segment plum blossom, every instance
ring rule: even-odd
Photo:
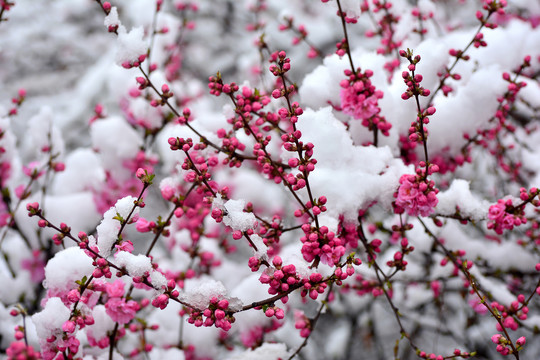
[[[488,219],[487,229],[493,229],[497,234],[501,235],[505,229],[512,230],[516,226],[527,223],[527,221],[523,214],[523,209],[518,207],[514,207],[511,199],[504,200],[500,198],[497,203],[490,206],[488,213]]]
[[[125,324],[132,320],[135,316],[136,312],[139,308],[139,305],[135,301],[131,300],[126,302],[125,299],[114,297],[116,298],[112,298],[105,304],[106,312],[111,318],[111,319],[120,324]]]
[[[434,186],[434,182],[428,180],[421,176],[405,174],[401,176],[399,181],[400,185],[398,191],[395,195],[396,199],[395,204],[402,210],[406,211],[408,215],[415,216],[419,215],[424,216],[428,216],[434,212],[434,209],[438,202],[436,195],[439,191]]]
[[[378,100],[383,97],[383,93],[380,91],[376,91],[372,96],[367,96],[361,92],[364,86],[362,82],[357,82],[352,85],[345,88],[342,88],[340,92],[342,111],[356,119],[363,120],[368,119],[377,114],[381,110],[378,106]]]

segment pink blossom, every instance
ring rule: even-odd
[[[378,105],[378,96],[374,94],[370,96],[366,97],[366,95],[359,93],[363,89],[358,84],[364,84],[361,82],[356,82],[353,86],[349,86],[341,89],[340,94],[342,111],[356,119],[362,120],[370,118],[381,111]]]
[[[137,222],[136,225],[136,227],[137,231],[142,232],[148,232],[155,228],[156,226],[155,222],[146,220],[145,218],[140,217]]]
[[[23,166],[23,173],[28,176],[38,178],[44,174],[44,171],[38,171],[40,164],[38,161],[32,161],[34,162],[30,162],[27,166]]]
[[[132,253],[134,249],[133,243],[129,240],[125,240],[120,244],[115,246],[118,250],[119,251],[123,251],[127,252]]]
[[[396,205],[406,211],[409,215],[414,216],[420,215],[423,216],[428,216],[434,212],[434,208],[438,202],[436,195],[438,191],[434,186],[433,182],[426,179],[421,176],[415,175],[409,175],[402,175],[399,181],[401,185],[398,190],[396,197]]]
[[[122,297],[124,294],[124,287],[125,285],[123,281],[119,279],[112,283],[106,283],[105,285],[105,289],[109,297]]]
[[[32,258],[28,259],[23,259],[21,262],[21,267],[29,271],[31,279],[34,283],[40,283],[45,277],[45,273],[44,266],[45,268],[45,263],[39,250],[34,250],[32,253]]]
[[[125,324],[132,320],[135,316],[137,310],[139,310],[139,305],[135,301],[131,300],[126,303],[125,299],[115,297],[110,299],[105,305],[106,313],[110,316],[112,320],[121,324]]]
[[[31,345],[27,345],[23,342],[16,341],[10,344],[10,346],[6,349],[6,353],[9,359],[17,359],[32,360],[36,360],[41,359],[41,354],[35,351]]]
[[[508,199],[507,200],[499,199],[497,203],[490,206],[488,213],[488,219],[487,228],[492,229],[499,235],[503,233],[503,230],[512,230],[515,226],[519,226],[526,223],[528,221],[524,216],[522,208],[514,207],[512,200]]]
[[[167,295],[163,294],[162,294],[158,296],[152,301],[152,305],[159,308],[163,310],[167,305],[169,301],[169,297]]]

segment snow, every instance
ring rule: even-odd
[[[308,177],[313,198],[327,197],[327,211],[318,216],[318,224],[338,233],[341,220],[356,222],[358,211],[368,209],[363,221],[368,239],[380,238],[383,242],[376,261],[387,274],[393,272],[387,263],[399,248],[388,232],[393,226],[412,225],[404,234],[415,249],[406,255],[407,269],[392,277],[393,301],[403,315],[405,330],[419,329],[413,340],[423,350],[446,354],[456,347],[485,350],[487,359],[496,357],[496,347],[489,341],[495,323],[490,316],[476,316],[468,303],[475,295],[462,296],[463,276],[453,276],[453,265],[441,266],[444,254],[416,217],[394,214],[392,204],[400,175],[414,173],[415,165],[405,165],[405,150],[399,140],[417,116],[415,99],[402,100],[404,60],[392,75],[383,66],[396,55],[377,55],[382,38],[364,36],[386,13],[360,14],[361,0],[341,0],[344,11],[359,22],[347,24],[353,63],[364,71],[373,70],[372,84],[385,95],[379,102],[382,114],[392,126],[389,137],[379,134],[377,146],[365,146],[374,136],[363,124],[340,111],[340,83],[350,65],[348,57],[334,54],[336,41],[343,37],[336,2],[268,1],[266,9],[255,12],[256,0],[190,2],[200,8],[178,11],[169,3],[156,13],[156,2],[145,0],[117,0],[107,17],[95,2],[84,0],[58,0],[49,3],[21,0],[6,13],[8,20],[0,24],[0,148],[0,220],[15,208],[16,227],[0,226],[0,348],[7,349],[22,318],[8,315],[17,302],[30,312],[25,321],[30,343],[35,346],[51,335],[61,336],[61,327],[71,312],[58,297],[79,286],[74,282],[93,273],[92,260],[67,237],[63,246],[51,245],[52,228],[37,228],[38,217],[27,217],[26,202],[39,202],[47,219],[56,226],[66,222],[74,236],[80,231],[88,232],[90,245],[98,245],[101,255],[129,273],[121,278],[129,286],[133,277],[148,275],[154,289],[133,289],[133,301],[150,300],[164,292],[168,278],[176,278],[182,300],[204,309],[212,296],[228,300],[232,310],[272,297],[258,279],[266,266],[253,273],[246,264],[252,254],[269,262],[278,254],[285,264],[293,264],[303,279],[315,271],[328,276],[336,269],[323,264],[314,269],[301,256],[302,223],[314,225],[311,220],[291,215],[300,206],[287,187],[268,180],[254,160],[245,160],[240,168],[220,164],[209,168],[210,179],[225,196],[215,198],[213,206],[224,211],[223,223],[216,223],[205,206],[194,208],[205,195],[184,181],[183,152],[169,150],[168,136],[200,139],[188,126],[179,125],[167,107],[151,107],[147,100],[156,95],[149,89],[134,97],[140,70],[123,68],[149,54],[141,67],[147,72],[151,63],[158,67],[147,74],[158,89],[166,83],[175,94],[170,103],[180,114],[185,106],[192,110],[191,126],[219,147],[218,128],[232,129],[226,119],[236,113],[228,96],[208,96],[208,76],[219,71],[225,83],[236,82],[268,94],[277,80],[268,71],[267,54],[252,44],[263,36],[271,51],[285,49],[292,62],[286,80],[300,85],[299,93],[291,96],[304,110],[295,127],[303,133],[300,141],[314,143],[315,170]],[[518,127],[514,133],[501,136],[506,157],[522,163],[519,182],[511,179],[488,151],[474,144],[470,162],[452,172],[430,175],[439,190],[435,215],[444,224],[437,228],[429,218],[421,219],[449,251],[465,250],[464,258],[475,262],[470,271],[482,289],[495,300],[508,306],[520,293],[533,294],[538,256],[533,250],[535,206],[527,205],[528,222],[496,237],[485,227],[488,208],[500,198],[517,198],[520,186],[540,186],[540,134],[533,126],[540,106],[540,87],[534,77],[539,68],[540,29],[537,24],[540,5],[526,0],[509,1],[508,16],[492,15],[499,28],[481,30],[488,47],[469,48],[470,61],[460,61],[454,69],[462,80],[446,80],[455,89],[446,97],[440,92],[432,99],[436,112],[427,123],[429,159],[461,156],[466,134],[497,125],[491,121],[508,86],[501,74],[514,71],[529,54],[532,67],[516,80],[526,82],[511,110],[522,118],[507,120]],[[280,329],[263,334],[262,345],[254,350],[242,342],[275,322],[259,309],[238,312],[226,339],[216,327],[195,328],[179,315],[182,306],[172,300],[163,311],[147,305],[137,313],[138,320],[160,328],[145,331],[144,339],[153,349],[139,356],[155,359],[214,358],[266,360],[289,357],[304,340],[294,326],[293,313],[298,309],[313,317],[322,301],[303,300],[295,290],[286,305],[276,302],[287,313]],[[389,12],[400,17],[393,37],[422,57],[414,72],[423,76],[422,85],[432,91],[439,85],[439,73],[454,62],[448,50],[465,48],[478,28],[478,2],[464,2],[457,7],[431,0],[393,2]],[[300,356],[312,360],[343,358],[346,350],[365,352],[365,358],[390,358],[399,332],[385,297],[359,296],[353,289],[335,296]],[[138,194],[133,167],[146,166],[136,155],[157,156],[155,184],[144,193],[146,219],[166,219],[173,205],[161,198],[158,188],[172,187],[186,214],[171,218],[170,235],[161,235],[148,257],[143,254],[154,234],[139,232],[129,223],[121,233],[117,214],[126,219]],[[108,296],[92,290],[88,303],[80,302],[77,310],[93,316],[95,323],[78,331],[80,357],[86,360],[109,359],[108,350],[89,346],[87,337],[102,338],[115,327],[105,308]],[[21,201],[14,195],[16,187],[30,184],[21,167],[35,161],[44,166],[50,161],[66,163],[65,171],[46,174],[31,184],[32,195]],[[260,219],[280,218],[285,231],[270,255],[258,231],[254,214],[243,212],[249,201]],[[294,16],[295,26],[304,25],[311,43],[323,50],[325,58],[307,59],[308,44],[291,45],[293,31],[277,31],[284,15]],[[285,151],[279,137],[294,127],[283,120],[266,148],[273,158],[285,162],[299,154]],[[527,329],[539,324],[538,307],[530,301],[528,318],[518,332],[528,337],[522,358],[532,358],[539,350]],[[35,249],[47,260],[43,285],[34,283],[23,263]],[[112,359],[122,359],[141,344],[140,333],[128,331],[118,342]],[[410,11],[416,6],[435,17],[422,23],[428,31],[423,37],[412,31],[419,24]],[[16,116],[7,118],[11,98],[24,86],[28,94]],[[364,262],[354,270],[369,280],[376,279],[361,247],[353,250]],[[441,280],[445,307],[437,308],[428,282]],[[255,140],[241,128],[232,132],[247,147],[243,153],[251,158]],[[191,153],[196,159],[216,155],[221,162],[227,156],[210,147]],[[134,254],[112,249],[118,238],[134,242]],[[250,248],[245,238],[233,242],[230,229],[248,233],[259,251]],[[288,105],[284,98],[273,100],[263,111],[273,112]],[[105,116],[90,123],[96,104],[102,104]],[[204,254],[221,264],[207,268],[197,254]],[[464,225],[450,217],[459,209],[460,215],[473,221]],[[304,204],[309,199],[305,188],[295,192]],[[256,31],[245,30],[255,19],[261,23]],[[175,348],[178,343],[194,348],[193,353]],[[414,150],[418,160],[424,160],[421,145]],[[358,286],[354,275],[344,283]],[[367,344],[352,341],[359,333]],[[424,108],[430,98],[422,97],[419,105]],[[118,36],[106,30],[118,25]],[[152,35],[167,26],[169,32]],[[404,357],[410,349],[401,343]],[[52,144],[52,154],[42,150]],[[358,329],[350,325],[356,317]],[[231,253],[225,245],[237,248]]]
[[[51,148],[50,152],[57,156],[57,160],[61,159],[65,150],[64,147],[64,142],[58,128],[53,124],[54,114],[53,109],[47,106],[43,106],[37,114],[29,120],[28,135],[30,136],[26,139],[30,140],[28,145],[35,149],[37,155],[41,155],[45,152],[42,149]]]
[[[253,350],[250,349],[241,354],[226,358],[228,360],[276,360],[288,358],[291,354],[287,350],[286,345],[281,343],[264,343],[259,347]]]
[[[377,200],[383,207],[388,208],[393,200],[393,194],[397,189],[401,174],[413,172],[399,160],[393,157],[389,147],[363,147],[354,145],[343,124],[334,117],[329,106],[316,111],[307,108],[298,123],[298,128],[303,132],[302,140],[306,142],[311,141],[314,145],[314,158],[318,161],[314,171],[309,177],[309,182],[316,197],[323,195],[327,197],[328,215],[336,217],[340,214],[344,214],[346,218],[356,219],[358,210]],[[318,130],[322,128],[327,130],[323,133]]]
[[[74,281],[81,280],[84,276],[89,277],[92,273],[94,269],[92,265],[92,259],[79,248],[74,246],[75,247],[69,247],[56,253],[54,257],[48,262],[45,268],[45,279],[43,284],[46,289],[64,292],[65,291],[78,287],[78,285]]]
[[[153,350],[148,353],[149,359],[171,360],[185,360],[185,356],[183,351],[176,348],[164,349],[154,348]]]
[[[105,27],[109,28],[110,27],[121,26],[121,23],[119,19],[117,7],[113,6],[110,10],[109,14],[105,17],[104,22]]]
[[[138,199],[132,196],[127,196],[122,198],[117,201],[114,207],[118,215],[124,219],[125,220],[127,220],[129,215],[133,210],[133,214],[137,214],[139,209],[139,207],[135,207],[135,206],[134,202]]]
[[[53,187],[54,193],[75,193],[90,189],[94,187],[98,187],[105,179],[105,172],[101,166],[99,158],[96,153],[88,149],[77,149],[66,156],[65,164],[66,170],[56,175]]]
[[[50,297],[46,303],[44,309],[32,316],[32,320],[36,328],[37,333],[40,339],[44,340],[52,336],[58,336],[62,334],[62,326],[70,317],[71,312],[63,303],[61,299],[57,297]]]
[[[44,206],[47,217],[52,223],[57,224],[64,222],[74,230],[73,234],[90,229],[99,221],[100,216],[93,201],[93,195],[88,190],[83,192],[69,193],[45,196]],[[51,234],[56,233],[49,229],[47,232]]]
[[[215,297],[219,299],[226,298],[227,294],[227,290],[221,282],[206,277],[196,280],[198,281],[186,281],[186,286],[187,290],[181,294],[181,299],[199,309],[203,309],[207,308],[211,298]],[[238,303],[235,304],[238,308]]]
[[[115,59],[117,65],[121,66],[127,62],[131,63],[137,61],[141,55],[146,55],[148,47],[147,42],[143,39],[144,35],[144,31],[143,27],[137,27],[132,29],[128,32],[122,27],[118,28],[117,51]]]
[[[114,219],[116,212],[114,207],[107,211],[104,215],[104,217],[96,229],[97,231],[97,243],[100,251],[99,252],[103,257],[107,257],[111,255],[112,251],[114,245],[117,240],[118,235],[118,231],[120,227],[118,220]]]
[[[92,316],[94,319],[95,323],[86,327],[86,332],[91,336],[97,341],[107,336],[107,332],[108,332],[114,329],[115,323],[107,313],[104,305],[96,305],[92,310]]]
[[[116,217],[119,215],[123,220],[128,220],[128,216],[133,208],[134,210],[133,215],[138,214],[139,207],[134,207],[134,202],[136,198],[132,196],[127,196],[118,200],[115,205],[105,212],[102,220],[95,230],[97,230],[98,246],[100,250],[100,254],[104,257],[110,256],[114,245],[117,240],[121,223]]]
[[[146,274],[151,274],[153,269],[150,258],[142,254],[136,255],[123,251],[115,253],[115,259],[114,263],[120,267],[125,267],[127,271],[130,276],[136,276],[140,277]]]
[[[458,206],[460,215],[465,218],[469,218],[474,221],[479,221],[487,218],[488,211],[490,204],[488,201],[479,199],[470,191],[470,184],[468,181],[461,179],[454,179],[450,187],[446,191],[440,192],[437,196],[439,201],[436,207],[436,213],[443,215],[452,215],[456,213]]]
[[[225,203],[220,196],[219,196],[214,199],[213,204],[213,208],[217,208],[224,211],[223,222],[225,225],[230,227],[234,230],[246,231],[253,228],[256,221],[256,219],[253,213],[248,213],[243,211],[245,207],[246,202],[243,200],[227,200]]]
[[[142,144],[142,141],[137,132],[122,118],[113,116],[106,119],[101,119],[93,123],[90,129],[90,133],[93,146],[101,155],[102,164],[105,169],[110,170],[114,173],[118,171],[116,168],[118,163],[118,159],[125,159],[130,157],[137,152]]]
[[[325,352],[332,358],[343,358],[345,355],[345,351],[347,348],[347,344],[350,340],[351,334],[351,327],[349,322],[342,321],[336,326],[335,331],[332,332],[327,340]]]

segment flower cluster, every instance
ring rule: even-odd
[[[512,199],[499,199],[497,203],[490,206],[488,214],[488,218],[489,220],[487,224],[488,229],[492,229],[499,235],[503,233],[503,230],[512,230],[515,226],[519,226],[526,223],[527,221],[526,217],[524,216],[523,207],[517,206],[519,207],[514,206]]]
[[[207,308],[202,311],[190,310],[189,315],[188,322],[198,327],[204,326],[206,327],[215,326],[225,331],[231,330],[230,329],[235,320],[233,316],[228,313],[229,302],[225,299],[220,300],[216,297],[212,297]]]
[[[277,256],[273,259],[272,263],[274,267],[273,269],[269,268],[260,276],[259,280],[261,283],[269,285],[268,293],[272,295],[284,293],[288,293],[291,288],[295,288],[300,281],[300,279],[296,271],[296,268],[293,264],[283,265],[281,257]],[[282,303],[287,302],[288,298],[286,296],[281,298]]]
[[[305,224],[301,227],[305,235],[300,238],[303,244],[301,251],[303,256],[306,261],[311,262],[318,258],[323,263],[332,266],[337,264],[346,251],[344,241],[338,237],[324,225],[318,229],[308,224]]]
[[[0,102],[0,281],[7,290],[0,295],[0,336],[7,359],[150,358],[199,359],[276,357],[345,358],[362,350],[367,358],[393,356],[389,342],[395,343],[394,356],[435,360],[481,356],[533,357],[540,350],[533,322],[538,318],[540,221],[539,167],[532,161],[540,155],[537,126],[540,59],[525,52],[537,47],[540,32],[534,6],[525,1],[506,7],[506,0],[459,1],[460,7],[445,6],[441,1],[326,0],[306,6],[301,2],[246,0],[217,2],[188,0],[127,2],[117,7],[104,0],[94,1],[104,20],[100,31],[72,31],[59,38],[57,22],[72,30],[97,29],[94,17],[85,16],[86,7],[71,7],[40,17],[42,5],[17,4],[35,24],[21,32],[20,14],[4,22],[13,3],[0,0],[0,26],[7,35],[0,68],[0,79],[10,96]],[[374,323],[380,312],[388,312],[395,326],[355,326]],[[28,66],[40,71],[54,66],[56,77],[35,80]],[[17,63],[11,54],[41,53]],[[33,40],[44,33],[51,46],[42,47]],[[491,327],[493,339],[473,331]],[[50,64],[59,43],[63,54]],[[431,350],[432,339],[444,345]],[[87,127],[89,137],[76,135]],[[354,340],[360,334],[367,346]],[[27,90],[12,87],[29,83]]]
[[[372,131],[379,130],[387,137],[392,126],[384,117],[379,115],[381,110],[378,104],[379,99],[383,98],[383,92],[375,88],[370,79],[374,73],[370,70],[366,70],[362,73],[360,68],[353,72],[350,70],[345,70],[345,75],[349,78],[346,80],[342,80],[340,84],[341,88],[340,94],[341,100],[341,110],[346,114],[351,116],[355,119],[362,121],[362,125]]]
[[[420,174],[413,175],[405,174],[400,177],[399,181],[400,185],[397,192],[394,194],[397,213],[408,212],[406,213],[412,216],[428,216],[434,212],[434,209],[438,202],[437,196],[436,196],[439,190],[435,187],[433,180],[429,180],[424,176]]]
[[[526,337],[522,336],[516,340],[515,345],[501,334],[496,334],[491,337],[493,343],[497,344],[496,350],[502,355],[509,355],[514,353],[514,349],[517,351],[521,350],[523,346],[526,342]]]

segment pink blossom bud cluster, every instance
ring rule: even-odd
[[[526,223],[527,219],[524,215],[524,206],[514,206],[511,199],[504,200],[500,198],[497,203],[490,206],[488,214],[488,218],[487,229],[493,229],[498,235],[502,234],[504,229],[511,230],[516,226],[519,226]]]
[[[229,84],[224,84],[221,77],[221,73],[217,73],[216,76],[210,76],[209,79],[208,87],[210,90],[210,94],[217,96],[220,96],[222,93],[229,94],[237,92],[239,88],[237,84],[233,82]]]
[[[418,357],[423,359],[436,360],[444,360],[444,357],[441,355],[437,355],[433,353],[426,353],[425,351],[421,351],[418,353]]]
[[[308,32],[303,24],[296,26],[294,24],[294,18],[291,16],[285,16],[284,18],[285,24],[279,24],[279,30],[281,31],[292,30],[295,34],[292,40],[292,45],[297,45],[302,42],[306,42],[310,47],[308,54],[307,53],[308,58],[314,58],[321,55],[321,51],[317,49],[307,41]]]
[[[261,30],[265,28],[266,24],[265,20],[261,19],[261,15],[268,7],[265,0],[258,0],[260,1],[251,2],[248,6],[248,10],[252,13],[255,20],[254,22],[251,22],[246,25],[245,29],[250,32],[253,32]]]
[[[521,321],[527,320],[529,310],[525,296],[523,294],[519,294],[516,300],[511,303],[510,306],[506,307],[499,303],[495,301],[490,303],[491,308],[496,309],[501,316],[502,322],[502,327],[499,321],[496,325],[497,331],[503,331],[503,327],[515,331],[519,328],[519,323],[513,318],[515,317]]]
[[[199,7],[196,1],[179,0],[174,3],[176,11],[186,11],[197,12],[199,11]]]
[[[358,296],[371,295],[375,297],[383,295],[384,293],[379,283],[376,279],[367,279],[362,275],[359,274],[354,277],[354,282],[350,283],[344,283],[342,289],[343,292],[347,292],[351,290],[355,291]],[[388,290],[389,294],[391,294],[391,290]]]
[[[11,101],[14,106],[15,107],[10,108],[8,112],[8,116],[13,116],[17,115],[18,111],[18,110],[24,101],[26,97],[26,89],[22,88],[18,90],[17,96],[12,98]]]
[[[272,295],[280,294],[289,292],[290,289],[297,287],[300,282],[300,278],[296,271],[296,267],[292,264],[284,265],[280,256],[275,256],[272,262],[273,268],[269,268],[259,277],[259,281],[263,284],[268,284],[269,286],[268,293]],[[280,299],[284,304],[288,300],[287,296]]]
[[[108,299],[105,304],[106,312],[111,318],[112,320],[121,324],[127,324],[135,317],[136,313],[140,308],[139,304],[135,301],[131,300],[127,301],[124,297],[124,289],[125,283],[119,279],[114,282],[105,284],[105,290],[108,296]]]
[[[261,309],[263,309],[266,316],[270,318],[274,317],[278,320],[282,320],[285,316],[284,310],[274,305],[269,305],[271,306],[265,306]]]
[[[395,252],[393,256],[393,260],[389,260],[387,263],[387,266],[394,267],[398,270],[405,270],[408,263],[404,258],[404,256],[414,251],[414,247],[410,246],[407,238],[403,237],[400,242],[401,248],[400,250]]]
[[[180,288],[183,289],[185,284],[185,280],[188,279],[192,279],[197,275],[194,269],[190,268],[185,271],[176,271],[166,270],[164,274],[168,281],[171,280],[175,281],[176,285]]]
[[[511,341],[507,339],[501,334],[496,334],[491,337],[492,342],[496,344],[496,350],[502,355],[508,355],[513,354],[513,350],[511,346]],[[517,339],[515,343],[515,347],[517,351],[521,350],[523,346],[526,342],[526,337],[522,336]]]
[[[166,105],[168,101],[168,99],[174,96],[174,93],[172,92],[167,84],[163,84],[161,88],[161,94],[157,94],[161,97],[158,99],[152,99],[149,104],[153,107],[158,107]],[[143,87],[143,88],[147,86],[143,81],[142,85],[139,81],[140,77],[136,79],[139,84],[140,84],[139,88]],[[144,78],[141,79],[145,80]]]
[[[357,23],[358,20],[356,16],[350,17],[348,15],[346,11],[339,11],[339,9],[336,13],[337,16],[342,18],[346,23],[350,23],[354,24]],[[330,0],[320,0],[324,3],[328,2]]]
[[[358,266],[362,263],[360,259],[356,258],[354,260],[350,261],[348,261],[345,267],[345,272],[342,267],[337,266],[334,272],[334,276],[336,277],[335,283],[340,286],[342,285],[344,280],[351,276],[355,273],[355,268],[354,270],[353,264]]]
[[[323,282],[323,278],[322,274],[318,273],[311,273],[308,279],[303,279],[303,287],[301,292],[301,296],[304,297],[309,296],[312,300],[316,300],[319,295],[324,293],[328,286],[327,282]],[[340,278],[342,274],[346,277],[348,276],[347,272],[343,273],[339,272]]]
[[[516,127],[508,118],[516,100],[519,91],[526,86],[526,82],[522,81],[517,81],[517,77],[527,68],[531,66],[531,57],[527,55],[520,66],[516,71],[514,78],[507,72],[502,73],[502,78],[508,83],[507,90],[502,96],[496,97],[499,104],[494,116],[489,120],[493,126],[477,130],[477,135],[473,137],[467,136],[469,143],[480,145],[489,151],[497,160],[498,167],[511,176],[515,180],[519,179],[522,165],[520,161],[516,161],[508,155],[514,149],[516,145],[514,140]],[[509,141],[502,141],[508,139],[509,135],[513,138]]]
[[[53,243],[56,245],[61,245],[63,240],[66,235],[70,233],[71,229],[72,228],[68,227],[65,223],[60,223],[60,228],[61,232],[53,235],[52,240],[53,238]],[[43,227],[48,227],[52,224],[47,223],[49,222],[43,219],[38,220],[38,226]]]
[[[407,86],[407,90],[401,96],[404,101],[412,97],[422,96],[426,96],[426,97],[430,95],[430,91],[422,87],[420,83],[423,79],[422,75],[418,74],[415,74],[416,66],[421,60],[420,54],[413,57],[413,52],[409,49],[406,50],[408,51],[402,50],[399,51],[399,55],[409,61],[408,70],[402,73],[402,77],[404,81]]]
[[[392,2],[385,0],[372,0],[374,7],[372,11],[375,14],[379,14],[377,21],[377,29],[374,31],[367,31],[364,36],[368,37],[381,36],[381,46],[376,49],[378,54],[386,55],[390,55],[402,45],[403,41],[396,39],[396,28],[401,18],[399,15],[395,15],[390,11],[393,6]]]
[[[362,73],[360,67],[354,73],[350,70],[345,70],[345,75],[349,78],[340,82],[341,89],[340,93],[341,103],[341,110],[346,114],[351,116],[355,119],[362,121],[362,125],[373,131],[380,130],[384,136],[389,136],[389,131],[392,126],[384,117],[379,115],[381,110],[378,104],[378,100],[384,97],[383,91],[376,90],[375,86],[371,83],[370,78],[374,73],[370,70],[366,70]]]
[[[134,61],[126,61],[122,63],[122,67],[126,69],[130,69],[135,67],[139,67],[146,59],[146,54],[142,54]]]
[[[300,239],[303,244],[301,251],[304,259],[309,262],[311,262],[316,259],[320,259],[321,262],[330,266],[334,266],[338,264],[341,258],[345,253],[345,242],[337,236],[325,226],[319,228],[311,226],[308,224],[303,224],[301,227],[305,235]]]
[[[231,328],[231,324],[235,322],[235,318],[228,310],[229,304],[228,300],[224,299],[219,300],[218,298],[212,296],[208,307],[202,311],[192,310],[189,315],[188,322],[198,327],[204,326],[206,327],[210,327],[214,325],[222,330],[227,331]]]
[[[282,233],[282,226],[281,217],[278,215],[273,215],[271,222],[259,222],[259,228],[257,229],[257,233],[262,239],[264,243],[267,247],[266,251],[269,256],[273,256],[277,254],[280,248],[279,245]],[[252,204],[248,202],[247,207],[248,209],[252,208]]]
[[[42,359],[41,353],[35,350],[31,345],[27,345],[21,341],[12,342],[6,350],[6,354],[9,360],[35,360]]]
[[[488,15],[484,15],[481,11],[477,11],[476,14],[477,19],[481,22],[483,26],[493,29],[497,28],[497,24],[488,22],[489,17],[494,14],[501,15],[505,15],[506,12],[504,8],[508,5],[506,0],[483,0],[483,9],[488,11]],[[480,43],[477,46],[477,41],[482,42],[482,36],[478,39],[474,39],[474,47],[486,46],[485,41],[484,44]],[[478,33],[478,35],[483,35],[480,33]]]
[[[295,310],[294,314],[295,324],[295,328],[299,330],[300,330],[300,336],[304,338],[308,338],[310,334],[312,329],[311,323],[311,320],[306,316],[305,316],[304,312],[299,310]]]
[[[468,270],[472,268],[474,264],[471,260],[467,260],[463,257],[466,255],[466,251],[462,249],[457,249],[459,250],[451,251],[451,257],[447,256],[443,258],[440,262],[440,266],[445,266],[449,264],[454,264],[453,273],[452,271],[453,276],[458,276],[460,269],[464,268]],[[469,287],[470,284],[467,280],[464,284],[464,287]],[[451,259],[456,259],[452,262]]]
[[[346,39],[344,38],[339,41],[341,42],[336,43],[336,53],[340,58],[344,56],[345,56],[346,53],[348,48],[348,44]]]
[[[416,120],[412,122],[408,130],[409,134],[409,141],[412,142],[422,143],[426,140],[428,132],[424,126],[430,123],[429,116],[433,115],[436,111],[435,107],[431,106],[418,113]],[[421,82],[422,77],[419,74],[414,77]]]
[[[219,163],[218,157],[213,156],[206,158],[205,156],[199,155],[198,151],[207,147],[203,143],[193,144],[192,138],[171,138],[168,140],[171,150],[181,150],[187,155],[181,167],[183,170],[187,171],[184,177],[184,180],[189,183],[194,183],[198,185],[197,190],[201,193],[213,194],[217,185],[214,181],[210,181],[211,175],[209,171],[211,167],[216,167]]]
[[[422,12],[419,8],[416,7],[411,10],[411,15],[414,17],[418,19],[419,25],[420,26],[413,28],[413,32],[423,35],[427,34],[428,30],[427,29],[422,23],[426,21],[433,18],[435,16],[434,15],[433,11],[429,11],[426,13]]]
[[[288,98],[297,91],[296,86],[293,84],[286,86],[284,84],[285,75],[291,68],[290,62],[290,58],[287,58],[285,51],[281,51],[272,53],[269,61],[272,63],[269,68],[269,70],[277,79],[275,88],[271,94],[274,99],[279,99],[280,97],[284,97]]]
[[[285,179],[294,191],[300,190],[306,186],[308,177],[310,172],[314,171],[317,160],[312,158],[314,145],[310,141],[306,144],[299,140],[302,134],[298,129],[288,134],[283,134],[281,138],[283,142],[283,148],[288,151],[298,153],[298,158],[295,157],[288,160],[288,165],[292,168],[297,168],[299,172],[295,174],[291,172],[285,175]],[[326,198],[324,198],[322,205],[326,204]],[[310,209],[313,204],[309,203],[308,207]],[[295,213],[295,216],[300,216],[301,214]],[[320,210],[320,207],[314,210],[316,211]],[[315,204],[316,207],[320,204]]]
[[[400,185],[397,192],[394,195],[395,199],[395,209],[396,213],[400,213],[407,212],[408,215],[415,216],[428,216],[434,212],[434,209],[438,202],[437,195],[438,191],[433,181],[427,179],[427,177],[420,173],[413,175],[403,174],[399,181]]]
[[[452,86],[447,83],[447,79],[452,79],[457,81],[461,80],[461,76],[458,72],[453,72],[447,67],[445,67],[444,71],[438,71],[437,74],[441,82],[439,86],[441,91],[442,91],[444,96],[448,96],[454,90]],[[449,51],[449,55],[456,58],[455,61],[456,62],[460,60],[468,61],[470,59],[470,55],[465,55],[462,50],[457,50],[452,47]]]
[[[238,168],[242,165],[242,161],[236,157],[236,152],[240,151],[244,151],[246,147],[244,143],[240,142],[240,140],[235,136],[235,132],[231,130],[227,132],[226,130],[221,128],[222,129],[218,129],[217,134],[218,138],[223,139],[222,142],[221,149],[224,153],[228,155],[223,161],[223,164],[228,165],[232,168]]]
[[[105,118],[105,114],[103,105],[99,104],[96,104],[94,108],[94,116],[93,116],[89,119],[89,123],[90,125],[96,121],[96,120]]]
[[[227,122],[233,125],[233,130],[238,130],[244,128],[252,119],[254,114],[255,115],[259,116],[254,125],[258,127],[263,125],[265,122],[265,115],[268,115],[260,110],[270,103],[270,99],[269,96],[259,93],[257,89],[253,90],[246,86],[244,86],[235,96],[235,103],[236,107],[235,112],[235,116],[227,119]]]
[[[1,0],[0,3],[0,8],[1,10],[0,15],[2,15],[11,9],[11,7],[15,5],[15,2],[7,0]],[[6,21],[7,19],[8,18],[3,18],[0,16],[0,22],[2,21]]]
[[[339,232],[341,238],[345,241],[346,246],[348,246],[353,249],[358,248],[359,234],[358,236],[357,225],[353,222],[347,222],[342,214],[339,219],[338,230],[338,234]]]
[[[448,148],[444,147],[439,154],[437,153],[430,156],[430,164],[437,165],[439,169],[438,173],[443,174],[456,172],[457,168],[467,163],[472,163],[472,158],[467,149],[464,149],[462,153],[455,156],[451,156]]]
[[[307,37],[308,33],[305,28],[305,26],[301,24],[296,29],[294,26],[294,18],[291,16],[286,16],[282,19],[285,21],[285,24],[280,24],[279,26],[279,30],[282,31],[293,29],[295,29],[298,33],[298,37],[293,38],[292,44],[297,45],[303,40]]]
[[[62,324],[61,329],[51,329],[49,336],[45,339],[41,339],[40,342],[43,359],[48,360],[56,358],[57,352],[66,352],[70,358],[79,351],[80,342],[77,338],[77,330],[85,328],[86,326],[94,324],[94,318],[86,312],[72,312],[69,319]],[[61,291],[54,291],[48,290],[47,297],[60,297],[65,306],[69,308],[72,304],[76,304],[80,302],[84,303],[91,308],[95,305],[95,301],[91,299],[91,296],[87,293],[83,297],[79,292],[79,288],[69,290],[65,289]]]
[[[143,187],[143,182],[135,176],[139,168],[147,171],[149,175],[154,173],[154,165],[158,163],[158,159],[155,155],[151,155],[143,151],[138,151],[130,158],[125,159],[121,165],[122,171],[127,171],[134,176],[125,179],[118,177],[115,172],[107,171],[105,181],[103,187],[92,188],[93,198],[98,211],[103,213],[107,211],[110,207],[115,205],[116,201],[120,198],[131,195],[132,196],[139,194]]]

